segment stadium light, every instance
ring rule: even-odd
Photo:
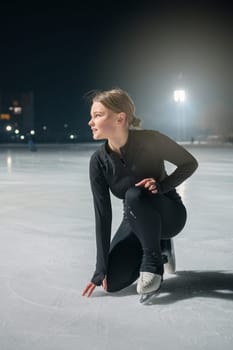
[[[185,90],[175,90],[174,93],[174,101],[177,102],[184,102],[186,99],[186,95]]]

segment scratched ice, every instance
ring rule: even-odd
[[[93,272],[95,261],[94,215],[88,177],[88,161],[96,146],[92,144],[77,145],[39,146],[37,152],[30,152],[26,147],[19,148],[0,146],[1,233],[0,256],[0,350],[80,350],[99,349],[124,350],[128,349],[199,350],[227,350],[232,348],[233,338],[232,328],[233,318],[233,173],[233,146],[210,147],[197,145],[187,146],[199,161],[199,167],[196,173],[179,188],[188,211],[188,221],[186,227],[175,239],[177,266],[176,276],[166,275],[160,295],[155,298],[149,306],[139,306],[139,298],[136,293],[135,284],[115,294],[104,293],[101,288],[97,288],[92,298],[81,297],[82,292]],[[122,203],[113,197],[113,233],[120,222],[122,215]]]

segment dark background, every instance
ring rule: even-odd
[[[233,18],[232,5],[223,2],[211,1],[194,2],[166,1],[143,2],[138,4],[126,2],[108,2],[94,3],[90,2],[71,4],[67,3],[50,5],[26,4],[1,4],[0,9],[1,51],[0,60],[0,89],[16,89],[34,92],[35,102],[35,128],[40,128],[45,124],[52,130],[61,130],[66,123],[79,134],[79,140],[90,140],[91,136],[87,123],[89,119],[89,107],[83,96],[92,89],[108,89],[118,86],[128,91],[135,101],[138,116],[142,119],[142,127],[158,129],[175,137],[177,108],[173,100],[173,89],[181,87],[187,91],[187,101],[185,105],[185,113],[187,132],[189,136],[199,137],[204,135],[217,134],[231,135],[233,131],[232,65],[233,59]]]

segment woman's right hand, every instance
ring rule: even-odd
[[[86,296],[89,297],[91,296],[93,292],[96,287],[96,286],[93,282],[89,282],[85,289],[84,290],[82,294],[82,296]],[[107,290],[107,278],[105,277],[102,283],[102,286],[106,292]]]
[[[146,178],[135,184],[136,187],[140,186],[145,188],[149,190],[150,192],[154,194],[158,193],[158,191],[156,181],[154,178]]]

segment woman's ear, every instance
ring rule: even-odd
[[[117,121],[119,122],[117,123],[124,124],[126,120],[126,113],[124,112],[120,112],[118,115]]]

